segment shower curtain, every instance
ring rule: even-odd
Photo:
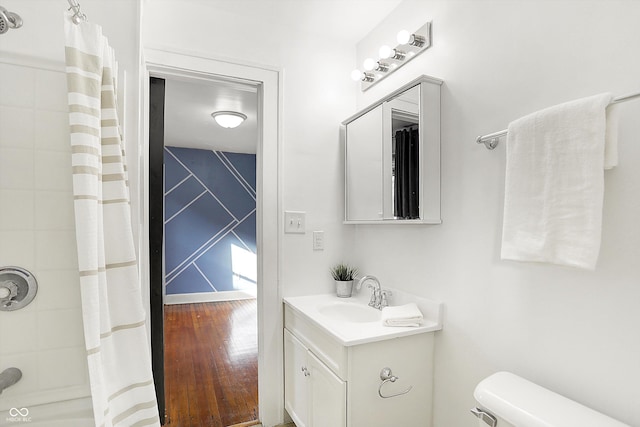
[[[418,129],[406,129],[395,132],[395,169],[394,190],[395,194],[394,201],[394,216],[398,218],[409,219],[415,219],[419,217],[419,200],[418,196],[419,184],[418,152],[419,148],[419,133]]]
[[[142,305],[137,263],[131,225],[128,182],[124,154],[124,144],[120,134],[116,100],[117,65],[114,59],[114,52],[103,35],[101,27],[87,22],[76,25],[71,20],[71,15],[65,14],[65,48],[72,155],[73,185],[77,243],[85,340],[95,421],[96,426],[160,426],[145,324],[146,313]]]

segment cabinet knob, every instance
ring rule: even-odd
[[[305,378],[306,377],[310,376],[310,372],[309,372],[307,367],[303,366],[301,369],[301,370],[304,374]]]

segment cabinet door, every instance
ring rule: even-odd
[[[284,330],[285,370],[285,408],[293,420],[297,427],[309,427],[308,420],[308,392],[307,387],[309,371],[307,365],[307,348],[286,329]]]
[[[383,220],[383,189],[382,185],[383,173],[382,119],[383,115],[382,104],[347,125],[346,130],[346,165],[345,174],[346,184],[345,188],[346,194],[346,220],[350,221],[367,220]]]
[[[309,427],[346,427],[346,383],[338,377],[323,363],[310,352],[308,352],[307,357],[310,383],[309,398],[310,403],[309,414]]]

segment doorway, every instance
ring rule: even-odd
[[[256,197],[257,89],[255,85],[225,79],[190,81],[171,78],[161,79],[152,76],[150,84],[153,99],[164,99],[164,108],[153,108],[154,112],[164,110],[163,172],[153,176],[163,176],[164,225],[163,252],[165,420],[168,425],[201,425],[224,427],[258,420],[257,359],[257,316],[255,299],[257,294]],[[245,119],[237,127],[229,128],[220,125],[211,117],[220,111],[232,112]],[[161,97],[156,91],[164,91]]]
[[[278,249],[279,223],[278,219],[279,203],[278,165],[279,161],[278,142],[278,125],[280,89],[280,71],[181,54],[157,50],[146,50],[147,67],[152,77],[173,78],[196,81],[224,79],[228,81],[242,82],[255,85],[258,95],[259,139],[256,157],[256,210],[257,276],[258,354],[258,381],[259,419],[266,425],[274,425],[283,422],[282,339],[282,311],[278,281],[279,262]],[[158,258],[158,249],[154,247],[152,240],[159,240],[157,235],[163,231],[153,227],[154,198],[153,193],[154,170],[153,163],[157,163],[157,153],[154,157],[153,130],[150,125],[149,134],[150,138],[148,175],[149,207],[149,224],[150,260],[152,349],[154,360],[154,372],[160,408],[164,405],[163,341],[163,291],[162,282],[163,270],[154,260]],[[153,105],[150,105],[149,123],[153,123],[152,117]],[[149,92],[147,99],[154,100]]]

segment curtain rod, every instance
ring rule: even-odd
[[[74,14],[72,18],[73,23],[77,25],[87,20],[87,16],[80,10],[80,5],[77,0],[68,0],[68,2],[70,6],[69,10],[71,10]]]
[[[507,129],[476,137],[476,144],[484,144],[487,149],[492,150],[497,146],[500,138],[505,136],[508,134],[508,130]],[[613,104],[624,102],[635,99],[640,97],[640,92],[614,98],[610,103]]]

